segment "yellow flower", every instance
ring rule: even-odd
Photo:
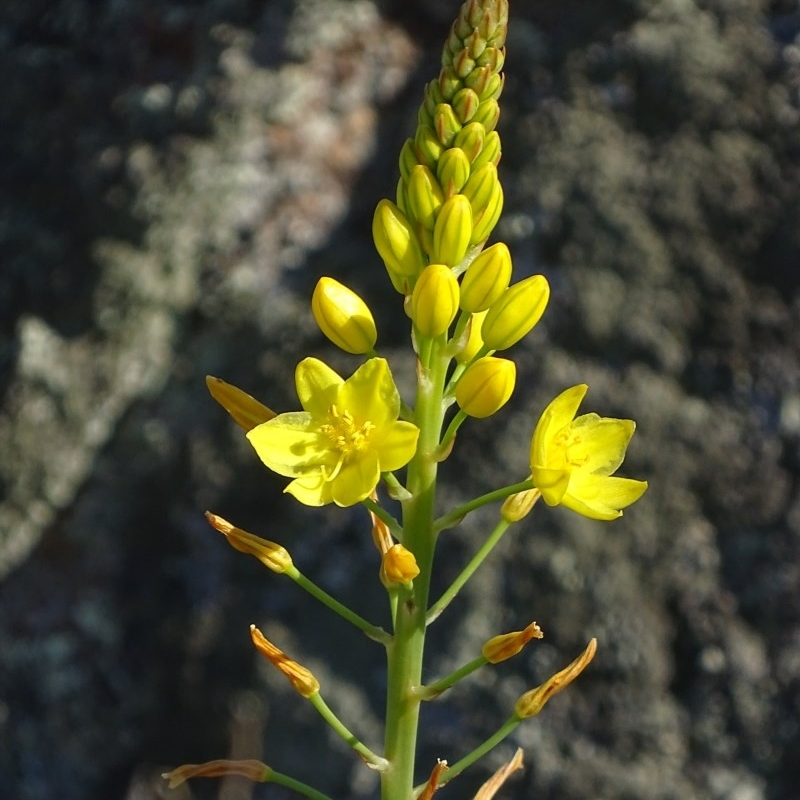
[[[551,506],[560,504],[580,514],[594,519],[611,520],[623,515],[621,510],[639,499],[647,487],[647,482],[615,477],[611,477],[623,461],[626,449],[635,429],[634,421],[599,417],[593,413],[575,417],[579,406],[589,388],[586,384],[580,384],[566,390],[551,402],[538,422],[531,443],[530,459],[533,485],[540,490],[545,502]]]
[[[251,430],[247,435],[261,460],[276,473],[293,478],[285,490],[306,505],[319,506],[333,502],[340,506],[351,506],[364,500],[376,487],[382,471],[392,471],[406,465],[414,455],[419,431],[411,422],[399,421],[400,398],[386,360],[381,358],[369,359],[346,381],[324,363],[314,358],[306,358],[297,366],[296,387],[303,411],[281,414]]]

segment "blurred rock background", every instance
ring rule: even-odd
[[[302,571],[373,619],[386,621],[374,552],[361,510],[301,509],[259,464],[239,431],[206,394],[203,377],[215,373],[281,410],[294,407],[293,364],[310,352],[349,372],[356,363],[327,345],[312,322],[307,301],[319,275],[335,275],[363,294],[377,312],[382,346],[404,386],[412,374],[402,313],[370,242],[370,218],[377,199],[394,194],[397,152],[413,128],[424,82],[437,73],[440,46],[457,9],[456,0],[209,0],[205,2],[6,0],[0,12],[0,739],[0,794],[10,800],[125,800],[289,797],[277,787],[202,781],[168,795],[157,775],[167,767],[224,756],[258,757],[341,798],[376,798],[376,780],[252,651],[247,626],[254,621],[319,675],[331,703],[373,746],[379,746],[383,680],[379,650],[252,560],[233,552],[202,518],[206,508],[288,546]],[[444,471],[443,504],[524,476],[528,433],[545,404],[564,387],[586,380],[591,409],[639,421],[624,473],[651,480],[649,493],[618,522],[604,525],[544,507],[511,534],[436,627],[428,659],[431,677],[470,659],[483,639],[537,619],[547,635],[518,659],[481,674],[425,709],[421,770],[441,759],[456,760],[507,718],[515,697],[573,658],[591,635],[600,639],[599,657],[576,685],[440,796],[466,797],[521,744],[527,763],[502,796],[543,800],[794,800],[800,784],[800,135],[800,8],[795,0],[531,0],[513,3],[501,126],[506,210],[497,234],[513,249],[516,278],[542,271],[554,287],[551,307],[529,342],[514,349],[521,373],[516,398],[498,420],[468,425]],[[484,533],[490,514],[471,519],[442,538],[440,588],[457,573]]]

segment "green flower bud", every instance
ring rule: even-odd
[[[476,67],[464,81],[465,85],[476,93],[481,98],[492,77],[492,71],[487,67]]]
[[[486,310],[501,297],[508,287],[512,271],[512,263],[510,253],[506,245],[500,241],[480,253],[466,270],[461,287],[461,308],[470,313]]]
[[[427,166],[418,165],[412,169],[407,186],[407,203],[410,214],[427,230],[433,230],[436,217],[444,201],[442,190],[436,178]]]
[[[419,162],[417,158],[414,140],[408,138],[401,149],[399,160],[400,173],[403,178],[408,179],[411,171]]]
[[[497,170],[494,164],[484,164],[479,170],[473,172],[463,190],[463,194],[469,199],[472,208],[473,220],[473,229],[470,243],[478,243],[486,240],[494,227],[502,211],[503,199],[502,187],[497,174]]]
[[[476,63],[482,67],[489,67],[493,72],[498,73],[502,70],[505,60],[505,52],[503,48],[486,48],[482,54],[476,59]]]
[[[415,146],[418,163],[423,164],[434,170],[444,148],[442,144],[437,137],[437,134],[433,128],[428,125],[420,124],[417,129],[415,140]]]
[[[417,237],[410,222],[400,209],[391,201],[383,199],[377,205],[373,219],[372,232],[375,245],[389,272],[397,289],[396,278],[414,277],[425,267],[426,260]]]
[[[456,115],[462,124],[468,123],[478,110],[480,102],[478,95],[471,89],[467,88],[461,88],[454,96],[452,100],[452,105]]]
[[[457,314],[459,305],[459,287],[457,279],[450,268],[442,264],[430,264],[423,271],[415,284],[410,303],[410,314],[419,331],[426,336],[433,337],[439,336],[447,331]]]
[[[458,363],[463,364],[468,364],[484,345],[481,333],[482,325],[488,311],[482,311],[472,315],[465,331],[465,342],[463,348],[455,354],[455,358]]]
[[[473,165],[478,155],[483,151],[486,134],[485,130],[480,123],[471,122],[462,128],[456,136],[454,140],[454,146],[463,149],[469,160]]]
[[[423,104],[420,109],[419,124],[426,124],[432,127],[434,114],[437,106],[441,103],[446,102],[440,87],[440,79],[431,81],[426,86]]]
[[[444,67],[441,72],[438,81],[438,86],[444,102],[450,102],[454,95],[462,86],[462,80],[458,78],[450,67]]]
[[[492,98],[489,98],[481,103],[473,117],[472,121],[481,123],[487,132],[494,130],[499,119],[500,111],[498,101]]]
[[[396,189],[396,204],[401,211],[408,217],[410,216],[407,198],[407,184],[405,179],[401,176],[398,181]]]
[[[470,202],[463,194],[457,194],[447,200],[443,205],[436,220],[433,235],[433,247],[431,253],[431,261],[453,267],[457,266],[465,256],[473,232],[472,213]]]
[[[514,389],[516,377],[516,367],[514,361],[487,355],[470,365],[461,377],[456,387],[455,394],[457,403],[465,414],[478,418],[485,418],[495,413],[509,400]]]
[[[462,190],[470,175],[470,162],[465,152],[459,147],[453,147],[443,152],[437,166],[438,181],[444,192],[444,197],[450,197]]]
[[[439,142],[445,147],[450,147],[456,135],[462,126],[453,109],[448,103],[441,103],[436,108],[434,115],[434,125]]]
[[[490,131],[482,141],[482,148],[472,160],[472,171],[474,172],[489,163],[493,163],[496,167],[501,157],[501,143],[499,135],[497,131]]]
[[[326,337],[338,347],[347,352],[360,355],[372,351],[378,338],[374,319],[366,303],[354,292],[331,277],[323,277],[318,281],[312,296],[312,313],[319,327]]]
[[[476,66],[476,61],[470,57],[468,50],[463,50],[454,57],[452,67],[456,75],[463,80]]]
[[[485,346],[492,350],[504,350],[521,340],[539,321],[547,305],[550,293],[549,284],[543,275],[534,275],[513,285],[489,308],[481,329],[481,333]]]

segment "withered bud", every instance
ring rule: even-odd
[[[206,512],[205,515],[210,524],[217,530],[225,536],[229,544],[235,549],[241,552],[252,555],[268,568],[274,572],[281,574],[291,567],[293,563],[290,555],[286,549],[282,546],[249,533],[233,525],[223,518],[210,512]]]
[[[275,417],[276,413],[242,390],[218,378],[208,375],[206,379],[207,388],[212,396],[231,416],[238,425],[247,431]]]
[[[483,646],[482,653],[489,663],[497,664],[518,654],[532,638],[541,639],[544,635],[539,626],[536,622],[532,622],[523,631],[516,631],[496,636],[487,641]]]
[[[206,763],[183,765],[167,773],[163,773],[161,777],[167,781],[170,789],[176,788],[184,783],[188,779],[196,777],[222,777],[236,775],[245,777],[255,782],[268,782],[272,769],[258,760],[215,760]]]
[[[389,548],[382,558],[380,576],[382,583],[388,588],[395,587],[400,585],[407,586],[420,572],[414,554],[399,543]]]
[[[535,504],[541,496],[539,489],[533,488],[509,496],[503,503],[501,507],[501,515],[504,520],[510,523],[518,522],[529,514]]]
[[[438,759],[425,786],[420,794],[418,795],[416,800],[430,800],[439,787],[440,776],[448,770],[448,765],[446,760]]]
[[[583,653],[564,669],[554,675],[543,684],[523,694],[517,701],[515,705],[515,715],[521,719],[529,718],[538,714],[550,698],[565,688],[578,677],[592,660],[596,652],[597,640],[592,638]]]
[[[308,698],[317,693],[320,687],[318,681],[310,671],[292,659],[268,640],[255,625],[250,625],[250,631],[252,640],[257,650],[279,670],[285,675],[294,688],[301,696]]]
[[[491,800],[503,785],[511,774],[516,771],[522,769],[523,765],[523,752],[521,748],[518,748],[511,760],[507,762],[502,766],[483,784],[472,800]]]

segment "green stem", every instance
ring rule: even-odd
[[[349,730],[326,704],[318,691],[308,697],[309,701],[328,724],[369,766],[380,771],[387,769],[388,763],[386,759],[377,755],[367,747]]]
[[[402,537],[403,531],[397,520],[381,506],[369,497],[361,502],[365,507],[386,524],[392,534],[398,539]]]
[[[280,772],[270,770],[267,781],[273,783],[283,786],[291,790],[314,800],[332,800],[332,798],[300,781]]]
[[[427,615],[427,624],[432,623],[445,609],[463,587],[499,541],[511,523],[505,520],[501,519],[485,542],[450,586],[431,607]]]
[[[533,488],[532,482],[529,478],[524,481],[498,489],[480,496],[454,509],[445,515],[435,520],[434,527],[437,532],[456,525],[470,512],[490,503],[505,499],[514,494]]]
[[[449,675],[434,682],[421,687],[415,694],[423,701],[435,699],[443,692],[452,687],[456,683],[487,664],[488,660],[485,656],[481,655],[461,667]]]
[[[449,359],[441,355],[441,343],[435,341],[423,360],[428,365],[419,367],[415,421],[420,430],[417,450],[408,468],[407,487],[412,497],[403,503],[403,543],[415,556],[420,573],[414,580],[411,597],[402,598],[396,610],[394,640],[387,650],[388,661],[385,754],[391,765],[382,774],[382,800],[411,800],[414,782],[415,754],[419,717],[420,699],[414,696],[414,689],[420,686],[426,627],[426,614],[436,538],[433,522],[437,465],[435,457],[443,424],[444,410],[442,396]]]
[[[366,634],[370,638],[384,645],[389,645],[393,637],[382,628],[370,623],[334,598],[305,576],[293,565],[286,569],[285,574],[293,580],[302,588],[322,603]]]

